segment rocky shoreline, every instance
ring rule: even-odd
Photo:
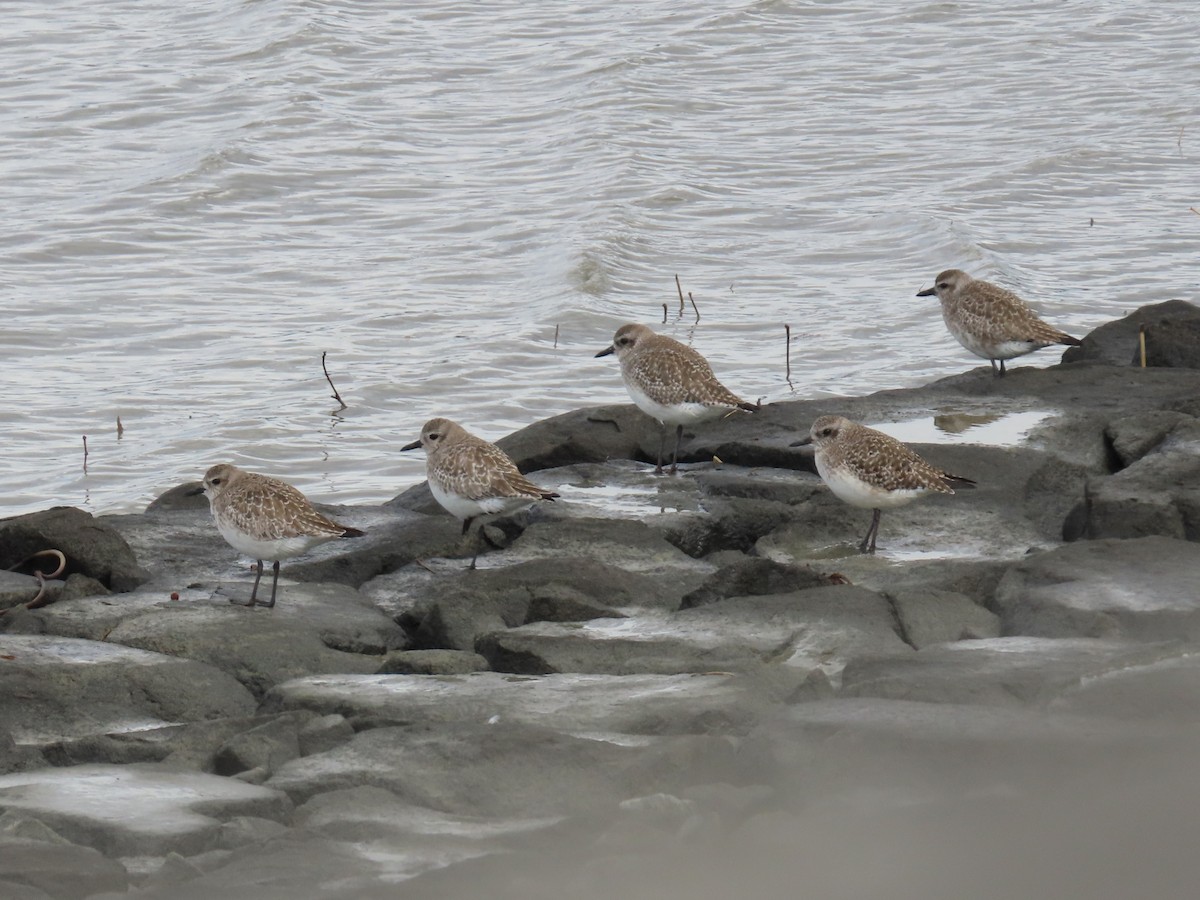
[[[381,507],[331,510],[369,535],[286,564],[275,610],[245,609],[226,602],[250,577],[212,526],[205,501],[180,485],[139,515],[98,517],[66,508],[0,521],[0,568],[52,545],[68,553],[66,580],[51,582],[46,606],[23,608],[38,590],[30,575],[0,574],[0,897],[9,898],[355,898],[631,896],[830,895],[861,897],[1167,895],[1198,874],[1189,843],[1200,710],[1200,446],[1200,308],[1171,300],[1097,329],[1055,366],[1019,365],[997,380],[985,366],[917,389],[773,404],[685,436],[678,478],[649,474],[660,430],[631,405],[580,410],[535,424],[498,442],[536,482],[561,492],[561,501],[489,526],[494,549],[465,572],[457,526],[420,484]],[[980,487],[887,513],[876,558],[852,553],[869,517],[835,499],[814,474],[810,451],[789,446],[827,412],[886,427],[940,467],[975,479]],[[1146,335],[1148,368],[1137,366],[1139,327]]]

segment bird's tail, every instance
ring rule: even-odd
[[[943,476],[943,480],[946,485],[952,489],[974,489],[977,485],[976,481],[964,477],[945,473]]]
[[[366,532],[349,526],[340,526],[342,529],[342,537],[353,538],[362,537],[366,535]]]

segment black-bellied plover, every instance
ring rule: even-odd
[[[434,418],[425,423],[419,439],[400,448],[405,451],[423,447],[427,453],[426,470],[430,491],[439,504],[462,522],[462,534],[465,538],[472,524],[481,517],[512,513],[539,500],[556,500],[560,494],[541,487],[521,474],[515,463],[497,446],[470,433],[456,423],[444,418]],[[474,570],[483,540],[482,522],[469,568]]]
[[[808,438],[796,442],[791,446],[814,445],[817,472],[836,497],[855,507],[873,509],[871,527],[859,546],[860,553],[874,553],[882,509],[902,506],[930,492],[954,494],[953,487],[974,487],[976,482],[938,470],[904,444],[889,435],[839,416],[820,416],[813,424]]]
[[[600,357],[615,353],[620,363],[624,384],[635,405],[663,425],[655,474],[663,473],[663,455],[668,425],[676,425],[676,437],[670,472],[676,474],[679,448],[684,426],[718,419],[738,409],[752,412],[758,410],[758,406],[742,400],[719,382],[705,358],[694,349],[669,337],[657,334],[647,326],[632,323],[621,326],[616,332],[611,346],[595,354]]]
[[[937,275],[934,286],[919,292],[917,297],[938,296],[945,324],[952,335],[970,352],[989,361],[997,377],[1005,375],[1005,361],[1054,344],[1079,345],[1080,341],[1041,320],[1026,303],[1015,293],[986,281],[975,279],[958,269],[949,269]]]
[[[217,464],[205,473],[202,486],[189,493],[206,495],[219,532],[230,545],[257,562],[256,576],[249,600],[242,605],[272,608],[275,604],[281,560],[301,555],[319,544],[337,538],[362,536],[364,532],[338,523],[321,514],[299,490],[279,479],[245,471],[231,464]],[[264,559],[273,561],[273,580],[270,602],[257,600],[257,591],[262,576]]]

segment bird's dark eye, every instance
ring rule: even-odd
[[[428,435],[430,440],[435,441],[439,439],[440,435],[436,432]]]
[[[947,289],[949,286],[948,282],[941,282],[937,284],[937,289]]]
[[[825,437],[831,437],[835,432],[833,428],[827,427],[821,431],[821,435]]]
[[[221,478],[214,478],[210,480],[212,485],[216,486],[221,484],[222,480]]]

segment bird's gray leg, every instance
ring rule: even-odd
[[[256,605],[256,596],[263,570],[263,562],[260,558],[257,562],[256,577],[249,600],[244,602],[237,600],[233,598],[229,598],[229,602],[233,604],[242,605],[252,607]]]
[[[269,608],[273,608],[275,604],[278,580],[280,568],[280,563],[277,559],[273,564],[273,579],[271,597],[269,602],[264,604],[259,600],[259,605]]]
[[[874,509],[870,528],[859,546],[859,552],[866,554],[874,554],[876,551],[876,539],[881,517],[881,509]]]
[[[683,424],[678,424],[676,431],[676,437],[674,451],[672,459],[672,464],[669,473],[673,475],[677,473],[677,466],[678,452],[684,428]]]

